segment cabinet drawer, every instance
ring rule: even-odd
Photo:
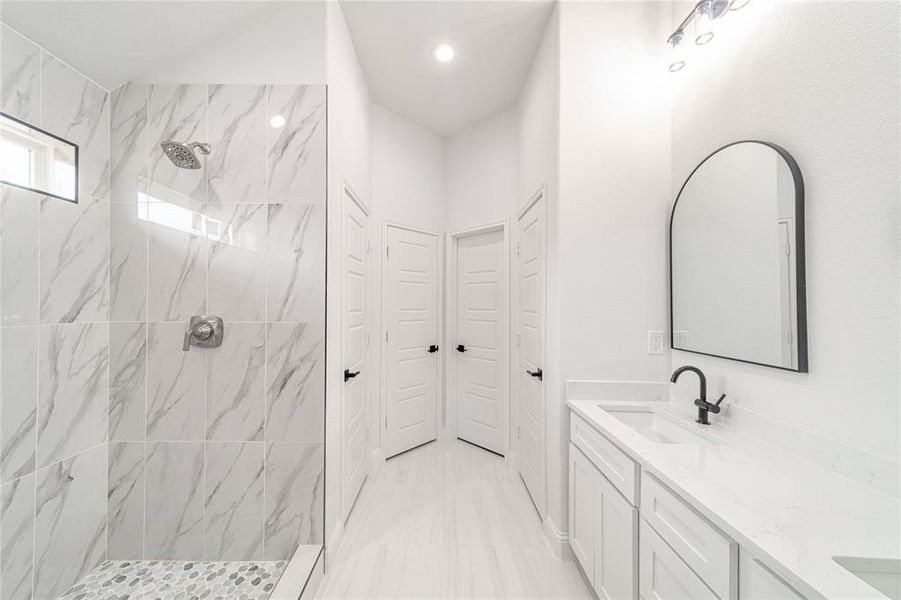
[[[647,522],[709,587],[722,600],[738,598],[738,545],[652,476],[643,472],[641,484],[641,499],[640,512]]]
[[[716,595],[704,583],[648,524],[644,519],[640,519],[639,562],[639,587],[640,597],[645,600],[718,600]]]
[[[633,506],[637,506],[638,501],[639,465],[626,454],[594,429],[582,418],[573,413],[571,417],[570,439],[625,497]]]

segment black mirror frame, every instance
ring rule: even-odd
[[[741,140],[724,145],[708,155],[693,169],[683,183],[672,208],[669,231],[669,283],[670,349],[787,371],[801,373],[809,373],[808,354],[805,245],[805,218],[804,207],[805,191],[803,177],[798,163],[785,149],[773,143],[756,140]],[[795,193],[795,239],[796,253],[795,257],[797,320],[796,325],[797,353],[797,368],[793,368],[752,361],[730,356],[726,356],[675,347],[674,340],[673,273],[673,222],[680,198],[692,176],[713,156],[729,147],[745,143],[754,143],[764,145],[777,152],[788,164],[794,181]]]
[[[74,198],[70,198],[62,196],[45,191],[17,184],[0,179],[1,184],[29,191],[49,197],[55,198],[75,204],[79,204],[79,181],[80,171],[79,167],[80,153],[80,149],[79,145],[61,137],[35,126],[32,124],[12,116],[4,112],[0,112],[0,117],[5,118],[28,127],[49,137],[60,141],[74,148],[75,185],[74,188]]]

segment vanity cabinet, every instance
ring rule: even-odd
[[[740,589],[739,594],[741,599],[794,600],[803,600],[803,597],[767,567],[748,552],[742,551],[740,559],[739,575]]]
[[[569,447],[569,522],[570,544],[574,554],[600,599],[630,600],[638,597],[637,585],[638,511],[610,482],[577,446],[571,443]]]
[[[685,562],[643,518],[640,527],[640,592],[642,600],[719,600],[717,596],[688,566]]]

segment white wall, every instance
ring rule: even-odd
[[[559,154],[560,13],[559,4],[551,17],[520,95],[517,119],[517,145],[518,179],[516,208],[518,213],[540,186],[545,186],[547,264],[546,275],[546,347],[547,363],[544,368],[548,407],[547,416],[547,438],[556,441],[549,445],[547,464],[556,466],[549,467],[548,480],[554,482],[552,494],[548,484],[547,513],[554,515],[554,528],[565,531],[567,527],[561,511],[566,502],[566,497],[559,484],[561,477],[565,477],[565,456],[560,456],[559,441],[564,435],[562,423],[563,407],[560,395],[552,393],[562,387],[563,381],[560,374],[559,299],[557,212],[558,196]],[[515,388],[511,398],[511,413],[517,415],[519,410]],[[511,289],[514,307],[518,301],[517,286],[512,284]]]
[[[897,2],[802,2],[755,2],[721,22],[721,30],[709,49],[695,54],[673,81],[672,116],[672,199],[693,166],[711,151],[730,141],[760,138],[786,147],[801,166],[806,188],[807,283],[810,374],[795,374],[673,351],[672,365],[696,364],[711,377],[711,394],[727,393],[730,402],[862,449],[898,460],[899,449],[899,363],[899,164],[899,6]],[[687,9],[681,4],[673,9],[673,21]]]
[[[668,375],[669,364],[666,355],[647,355],[648,330],[666,330],[667,267],[666,262],[670,143],[669,136],[667,71],[661,67],[669,23],[669,7],[663,3],[610,2],[564,2],[560,8],[560,106],[559,243],[559,377],[548,389],[550,410],[563,402],[563,383],[569,379],[660,380]],[[566,529],[566,444],[569,412],[564,411],[548,450],[549,471],[549,513],[559,528]]]
[[[343,183],[346,179],[363,202],[370,202],[371,178],[370,158],[371,146],[370,98],[339,3],[333,2],[328,4],[328,92],[329,96],[328,129],[328,292],[327,367],[326,380],[327,394],[326,417],[326,542],[333,541],[336,528],[343,524],[341,512],[341,429],[340,416],[342,376],[341,354],[342,336],[341,326],[342,282],[342,221]],[[372,321],[370,327],[377,327],[377,321]]]
[[[444,147],[442,139],[433,133],[413,123],[378,105],[372,105],[372,184],[373,200],[381,214],[388,221],[439,232],[444,229]]]
[[[332,4],[313,0],[300,2],[274,2],[238,28],[200,45],[171,63],[153,69],[136,80],[146,83],[266,83],[277,84],[326,82],[326,4]],[[210,10],[215,10],[215,3],[210,3]]]
[[[445,227],[449,233],[483,225],[501,222],[511,218],[516,213],[518,194],[517,110],[514,106],[492,115],[445,139],[444,192],[445,204]]]

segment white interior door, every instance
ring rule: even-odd
[[[438,235],[390,226],[387,228],[386,271],[386,394],[385,449],[387,458],[437,438],[437,401],[439,380],[438,259]]]
[[[507,350],[509,346],[507,284],[507,273],[503,230],[497,230],[459,238],[457,244],[456,279],[456,338],[453,342],[455,358],[455,397],[456,437],[501,455],[506,454],[508,402]]]
[[[368,473],[369,462],[367,458],[368,442],[368,421],[367,414],[369,379],[368,349],[369,345],[368,311],[367,302],[368,294],[369,228],[369,215],[349,193],[344,193],[343,269],[343,353],[344,383],[342,395],[342,512],[346,520]]]
[[[544,364],[545,349],[545,204],[542,196],[528,208],[518,219],[518,235],[517,250],[519,302],[518,311],[518,341],[519,353],[516,378],[519,403],[518,436],[518,467],[522,478],[541,516],[545,515],[545,394],[542,369]]]

